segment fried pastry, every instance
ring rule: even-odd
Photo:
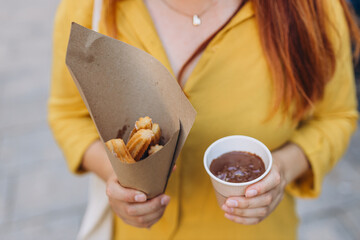
[[[138,130],[143,129],[152,129],[153,125],[152,120],[150,117],[146,116],[145,117],[141,117],[135,122],[135,126],[130,135],[129,140]]]
[[[114,139],[110,140],[105,143],[111,152],[123,162],[129,163],[133,163],[140,160],[142,157],[146,157],[160,150],[163,146],[159,145],[161,137],[161,130],[159,124],[153,123],[151,118],[147,116],[144,117],[140,117],[137,122],[136,120],[135,126],[131,133],[128,141],[126,145],[122,139]]]
[[[148,129],[140,129],[132,136],[126,146],[128,148],[129,152],[135,161],[141,160],[140,159],[148,148],[151,142],[154,137],[154,134],[152,130]]]
[[[105,144],[111,152],[123,162],[126,163],[135,163],[135,161],[129,152],[123,140],[121,139],[112,139],[108,141]]]
[[[151,145],[157,145],[159,143],[161,136],[161,130],[159,124],[155,123],[152,126],[152,130],[154,134],[154,138],[152,140]]]
[[[147,116],[143,117],[145,118],[141,117],[140,117],[138,121],[135,122],[135,127],[137,130],[144,129],[151,129],[153,124],[151,118]]]
[[[157,144],[155,145],[150,147],[148,151],[148,154],[151,155],[158,151],[162,149],[164,147],[161,145]]]

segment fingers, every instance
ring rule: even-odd
[[[145,194],[139,191],[133,189],[125,188],[121,186],[116,178],[110,178],[107,183],[106,193],[109,198],[115,199],[121,201],[130,203],[141,202],[145,202],[147,198]]]
[[[166,207],[170,201],[170,197],[166,195],[163,194],[159,196],[147,201],[147,202],[139,204],[139,203],[128,204],[126,211],[131,216],[142,216],[156,212],[157,212],[161,209]]]
[[[264,207],[269,205],[273,200],[273,192],[269,192],[256,197],[251,198],[241,197],[229,197],[226,202],[225,205],[229,208],[238,208],[242,209],[255,208]]]
[[[115,213],[126,223],[136,227],[147,228],[151,226],[159,220],[162,216],[170,200],[169,196],[163,194],[152,199],[148,200],[144,193],[136,190],[122,187],[115,176],[111,176],[107,182],[106,193],[109,199],[109,203]]]
[[[265,178],[254,184],[249,186],[246,190],[245,195],[245,196],[249,198],[254,197],[258,195],[263,194],[278,186],[281,182],[281,177],[279,171],[274,167]]]
[[[263,220],[273,209],[271,206],[273,205],[273,196],[271,193],[274,191],[270,191],[270,192],[259,196],[254,198],[237,197],[233,197],[228,199],[225,204],[223,204],[222,208],[225,212],[225,217],[232,221],[240,224],[249,225],[256,224]]]
[[[154,198],[148,201],[145,194],[139,191],[132,189],[122,187],[117,180],[116,177],[113,177],[108,180],[107,185],[106,192],[108,196],[110,205],[115,213],[126,223],[136,227],[147,228],[151,227],[155,223],[161,218],[170,200],[169,196],[163,194]]]
[[[165,195],[161,195],[153,199],[149,200],[144,203],[122,203],[123,207],[116,211],[116,207],[114,212],[118,212],[120,217],[127,223],[133,226],[138,227],[145,228],[149,228],[161,218],[170,200],[170,197]]]
[[[242,217],[231,215],[226,213],[225,216],[227,218],[230,220],[235,222],[236,223],[247,225],[252,225],[257,224],[262,220],[258,218],[255,218]]]
[[[234,222],[247,225],[256,224],[266,218],[276,207],[280,202],[283,196],[283,191],[280,190],[280,186],[271,190],[266,193],[253,198],[239,197],[232,197],[228,198],[222,208],[225,212],[225,217]]]
[[[233,215],[243,217],[248,217],[261,218],[267,216],[269,207],[264,207],[247,209],[233,208],[229,208],[225,205],[223,205],[222,208],[228,215]]]
[[[158,211],[156,211],[152,213],[146,215],[140,216],[131,216],[127,218],[126,218],[125,222],[134,226],[142,228],[149,228],[161,218],[165,210],[166,206],[164,206]]]
[[[229,197],[226,201],[222,208],[225,212],[225,217],[234,222],[248,225],[253,224],[257,224],[269,215],[276,207],[280,202],[283,196],[284,190],[286,183],[282,177],[282,172],[280,168],[275,164],[274,164],[271,170],[267,176],[260,181],[248,187],[245,192],[245,197]]]
[[[257,224],[267,217],[276,207],[280,202],[284,194],[280,194],[275,196],[273,201],[268,205],[263,207],[253,208],[231,208],[224,204],[221,209],[225,211],[225,217],[234,222],[247,225]]]

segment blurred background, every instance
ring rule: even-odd
[[[0,127],[0,239],[9,240],[38,239],[75,239],[87,203],[88,177],[71,175],[68,171],[62,155],[52,137],[46,119],[46,110],[50,79],[52,28],[54,15],[59,0],[10,1],[0,0]],[[360,129],[353,137],[349,150],[342,160],[328,176],[325,181],[322,195],[317,200],[298,200],[298,214],[301,220],[301,224],[298,235],[300,240],[323,239],[329,240],[335,239],[347,240],[360,238]]]

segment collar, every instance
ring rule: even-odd
[[[125,4],[123,9],[127,10],[122,12],[131,25],[141,43],[143,44],[144,50],[153,56],[157,59],[174,75],[169,61],[161,41],[158,35],[154,24],[146,6],[143,0],[127,0],[122,2],[122,4]],[[255,14],[253,7],[252,0],[246,2],[244,6],[240,10],[227,25],[223,30],[217,34],[220,35],[226,32],[232,28],[253,17]]]

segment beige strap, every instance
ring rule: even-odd
[[[87,208],[82,221],[80,229],[76,240],[111,240],[113,233],[112,226],[113,228],[113,214],[111,209],[108,203],[108,199],[106,195],[106,186],[103,180],[98,177],[94,174],[91,174],[89,180],[89,191]]]
[[[92,28],[94,31],[98,31],[99,29],[99,23],[101,15],[102,5],[103,1],[101,0],[94,0],[93,14],[92,19]]]
[[[106,191],[106,186],[103,180],[98,177],[94,174],[90,174],[89,180],[89,191],[87,208],[85,214],[83,218],[79,232],[76,239],[79,240],[108,240],[112,239],[113,215],[112,211],[108,203],[108,199],[105,193]],[[92,28],[95,32],[99,30],[99,23],[101,15],[102,6],[103,0],[94,0],[94,4],[92,22]]]

